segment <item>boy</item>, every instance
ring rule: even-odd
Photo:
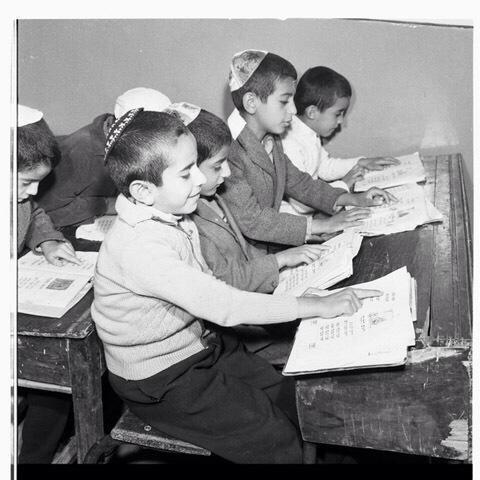
[[[246,241],[227,205],[217,193],[224,181],[230,174],[227,158],[231,142],[231,137],[228,127],[220,118],[202,109],[187,126],[196,139],[198,156],[197,161],[200,170],[206,178],[206,182],[201,188],[201,198],[192,217],[199,231],[202,254],[213,273],[216,277],[239,289],[264,293],[271,293],[278,285],[280,269],[287,266],[292,267],[304,263],[310,263],[318,258],[325,249],[322,245],[304,245],[267,255]]]
[[[55,168],[50,181],[43,186],[38,199],[39,203],[49,215],[57,228],[92,222],[95,216],[100,216],[106,213],[115,213],[114,204],[117,191],[103,164],[104,148],[107,134],[115,118],[119,118],[128,110],[141,106],[148,110],[160,111],[170,103],[169,99],[159,91],[148,88],[139,87],[126,91],[116,99],[114,110],[115,116],[109,113],[97,116],[92,122],[69,135],[59,138],[59,146],[61,153],[61,160]]]
[[[320,179],[314,180],[306,173],[297,169],[283,152],[279,137],[287,128],[296,112],[293,100],[297,75],[294,66],[276,54],[248,49],[233,56],[229,83],[234,104],[244,118],[246,125],[232,145],[229,156],[231,176],[225,180],[225,189],[222,196],[226,201],[245,236],[258,247],[269,251],[290,245],[301,245],[311,240],[318,240],[320,234],[336,232],[358,224],[370,214],[367,208],[355,208],[347,211],[343,210],[326,219],[308,218],[279,212],[280,203],[285,195],[331,215],[347,205],[365,207],[392,201],[393,196],[375,187],[362,194],[351,194],[342,189],[335,189]]]
[[[393,158],[375,157],[371,158],[361,157],[346,159],[330,157],[327,151],[322,144],[322,139],[329,139],[339,132],[350,103],[352,92],[350,84],[346,78],[330,68],[320,66],[311,68],[305,72],[298,83],[294,97],[297,114],[292,117],[291,127],[286,131],[282,141],[284,151],[291,161],[299,170],[307,172],[315,179],[320,178],[348,191],[352,189],[354,183],[363,177],[364,170],[380,170],[387,165],[398,164],[398,160]],[[306,214],[311,213],[312,209],[289,197],[286,201],[282,201],[280,211],[298,214]]]
[[[31,197],[36,195],[39,183],[48,175],[58,154],[58,147],[54,137],[43,117],[42,112],[19,104],[18,109],[17,154],[17,255],[21,254],[25,247],[44,255],[47,261],[59,266],[64,260],[79,264],[73,248],[60,232],[56,231],[48,215],[32,201]],[[68,418],[71,401],[69,395],[32,389],[27,389],[26,394],[28,406],[23,425],[22,436],[23,442],[18,459],[19,463],[51,463]]]
[[[112,126],[106,146],[106,162],[108,170],[120,193],[116,203],[118,216],[101,246],[95,276],[92,316],[103,344],[111,386],[137,416],[165,433],[201,446],[231,461],[258,463],[278,462],[295,463],[301,461],[300,441],[291,387],[268,363],[246,351],[233,335],[217,332],[206,339],[203,319],[225,327],[247,322],[253,324],[286,322],[297,318],[316,315],[333,316],[346,312],[352,313],[360,308],[360,297],[380,295],[378,291],[347,289],[337,294],[316,298],[266,295],[239,291],[212,276],[201,255],[197,229],[187,215],[195,210],[205,178],[196,165],[197,149],[193,136],[179,119],[163,112],[145,112],[138,109],[129,112]]]

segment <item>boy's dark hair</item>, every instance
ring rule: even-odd
[[[108,172],[120,193],[130,197],[129,186],[134,180],[142,180],[150,182],[157,186],[162,186],[162,175],[169,163],[169,149],[176,144],[179,137],[184,134],[190,134],[185,126],[178,118],[163,112],[141,111],[125,129],[113,146],[105,162]]]
[[[197,160],[197,164],[201,164],[205,160],[212,157],[218,153],[224,145],[230,145],[232,138],[229,128],[223,120],[217,116],[207,111],[202,109],[199,114],[188,126],[188,128],[194,136],[197,142],[197,149],[198,155]]]
[[[352,93],[350,84],[344,76],[327,67],[321,66],[317,66],[309,69],[303,74],[298,83],[296,91],[294,96],[294,100],[298,115],[302,115],[309,106],[313,105],[319,108],[320,112],[324,111],[335,103],[338,98],[347,97],[351,97]]]
[[[266,102],[268,97],[275,91],[276,81],[288,78],[297,79],[297,73],[294,66],[290,62],[275,54],[271,53],[267,53],[255,71],[243,86],[239,89],[231,92],[233,103],[239,112],[245,112],[243,104],[243,97],[247,92],[251,92],[257,95],[262,102]]]
[[[41,166],[53,167],[58,160],[60,155],[60,151],[57,142],[46,121],[43,118],[37,122],[22,126],[17,128],[17,171],[29,171]]]

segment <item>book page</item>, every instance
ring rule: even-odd
[[[377,280],[357,285],[353,288],[369,288],[383,291],[383,296],[364,299],[360,310],[351,316],[340,316],[330,319],[318,317],[302,320],[298,328],[290,355],[283,373],[287,375],[334,369],[357,368],[386,364],[402,363],[406,358],[407,347],[415,344],[415,334],[412,321],[415,309],[410,305],[412,289],[411,277],[404,267]],[[329,294],[334,292],[323,292],[319,295]]]
[[[412,230],[418,226],[428,222],[442,220],[438,216],[439,212],[432,206],[428,209],[423,187],[415,183],[411,183],[387,189],[390,192],[398,199],[398,203],[387,204],[370,208],[371,216],[362,221],[362,225],[354,227],[358,233],[369,236],[394,233]]]
[[[353,274],[352,258],[358,253],[362,239],[361,235],[353,229],[349,229],[344,232],[330,239],[323,244],[331,249],[323,252],[321,256],[314,262],[283,270],[279,276],[280,282],[273,294],[280,294],[288,292],[289,294],[300,295],[309,287],[326,288]]]
[[[108,232],[118,215],[105,215],[95,219],[94,223],[82,225],[77,228],[75,234],[76,238],[81,238],[93,241],[103,241],[106,233]]]
[[[30,251],[19,259],[18,260],[18,267],[19,273],[26,269],[37,271],[43,271],[52,272],[59,275],[74,274],[86,276],[90,277],[93,276],[94,270],[98,255],[98,252],[92,252],[76,251],[76,255],[81,262],[80,266],[64,260],[63,265],[59,266],[53,265],[48,262],[43,255],[37,255]]]
[[[396,157],[400,161],[400,165],[391,165],[387,166],[382,170],[377,171],[373,170],[367,172],[362,180],[356,182],[354,190],[357,192],[365,191],[372,187],[386,188],[401,185],[407,183],[423,182],[426,178],[424,167],[418,152],[412,154]]]

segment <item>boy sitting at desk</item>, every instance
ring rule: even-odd
[[[208,265],[216,277],[239,289],[264,293],[271,293],[278,285],[280,269],[287,266],[292,267],[318,259],[325,247],[313,244],[290,248],[274,254],[266,254],[246,241],[227,205],[217,193],[224,181],[230,174],[227,158],[232,138],[228,128],[224,121],[212,113],[199,108],[197,114],[187,124],[196,141],[198,154],[197,161],[200,170],[206,178],[206,183],[202,185],[198,205],[192,217],[199,231],[202,253]]]
[[[42,253],[48,262],[60,266],[63,260],[75,263],[80,263],[71,244],[56,230],[47,214],[32,201],[31,197],[36,195],[39,183],[50,173],[53,164],[58,155],[58,147],[54,137],[43,117],[42,112],[19,104],[18,109],[17,154],[17,254],[21,254],[25,246],[38,253]],[[23,442],[18,459],[19,463],[50,463],[63,433],[69,415],[71,400],[69,396],[65,394],[28,389],[26,394],[28,406],[23,425],[22,436]]]
[[[91,222],[94,217],[109,213],[115,213],[114,206],[115,198],[118,193],[103,164],[104,148],[107,134],[114,120],[122,116],[126,111],[141,106],[148,110],[161,110],[170,103],[170,99],[158,91],[150,88],[138,87],[125,92],[117,98],[114,108],[114,115],[107,113],[97,116],[92,122],[69,135],[59,139],[59,146],[61,153],[60,162],[55,167],[50,179],[42,188],[39,194],[38,202],[50,216],[56,227],[63,227]]]
[[[112,387],[134,414],[153,427],[167,434],[203,447],[230,461],[246,463],[297,463],[301,461],[301,447],[292,384],[264,360],[248,352],[226,328],[206,338],[204,320],[226,327],[244,323],[257,324],[274,324],[317,315],[329,317],[356,312],[360,306],[360,298],[378,296],[381,292],[350,289],[323,297],[276,296],[240,291],[215,278],[207,267],[201,253],[198,232],[188,215],[195,210],[205,178],[196,165],[197,147],[194,137],[180,120],[167,113],[142,111],[138,109],[129,112],[112,126],[107,142],[105,158],[108,170],[120,192],[116,205],[118,216],[101,246],[94,281],[93,319],[104,346],[106,362]]]
[[[340,210],[347,205],[362,207],[377,205],[393,200],[392,196],[381,189],[373,188],[363,193],[353,194],[341,189],[333,188],[321,179],[313,180],[311,176],[295,167],[283,151],[279,136],[287,129],[296,111],[293,100],[297,75],[293,65],[278,55],[256,50],[248,50],[234,55],[232,60],[229,83],[234,104],[244,119],[246,124],[233,144],[228,159],[232,175],[225,180],[225,189],[222,194],[245,237],[255,245],[268,251],[288,245],[302,245],[308,241],[318,239],[320,234],[337,232],[348,227],[359,225],[361,220],[369,216],[368,208],[354,208],[350,210]],[[323,219],[311,218],[279,212],[281,201],[285,195],[332,216]]]

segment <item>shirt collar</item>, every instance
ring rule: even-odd
[[[162,212],[154,207],[138,203],[134,203],[128,199],[122,194],[120,194],[116,201],[115,207],[118,214],[125,222],[132,226],[134,226],[139,223],[151,219],[172,225],[178,225],[178,223],[183,217]]]
[[[301,135],[307,138],[314,140],[318,139],[319,140],[321,139],[320,138],[314,130],[307,125],[297,116],[293,116],[292,121],[292,130],[295,130],[297,135]]]

